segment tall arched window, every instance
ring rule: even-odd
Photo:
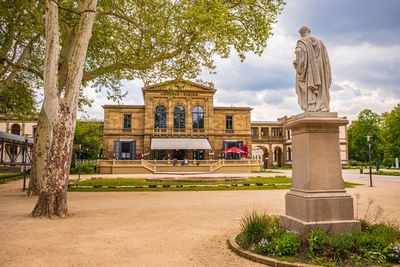
[[[182,106],[176,106],[174,109],[174,128],[185,128],[185,108]]]
[[[196,106],[193,110],[192,114],[193,124],[193,128],[196,129],[203,129],[204,127],[204,111],[202,107],[200,106]]]
[[[13,124],[11,129],[11,133],[16,135],[20,135],[20,129],[21,129],[19,124]]]
[[[166,128],[166,108],[163,106],[158,106],[155,108],[154,119],[154,128]]]

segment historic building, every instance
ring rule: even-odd
[[[33,137],[36,130],[37,121],[35,120],[25,120],[23,121],[17,118],[13,117],[5,116],[1,114],[0,115],[0,131],[13,134],[19,135],[30,138],[34,138]]]
[[[291,164],[292,154],[290,131],[283,131],[283,125],[292,119],[284,117],[275,121],[251,121],[251,107],[215,107],[213,99],[216,90],[211,82],[208,86],[188,81],[171,81],[154,85],[146,85],[142,90],[145,105],[136,106],[130,105],[104,105],[104,128],[103,159],[108,160],[113,159],[124,160],[142,159],[155,160],[211,160],[237,158],[247,156],[251,159],[261,160],[265,167],[279,166]],[[343,164],[348,164],[346,127],[340,128],[341,154]],[[234,146],[245,151],[245,154],[225,154],[220,152]]]
[[[252,107],[214,107],[214,95],[216,91],[211,83],[207,86],[187,81],[183,82],[171,81],[165,83],[143,87],[142,91],[145,105],[141,106],[107,105],[103,106],[104,110],[104,132],[103,159],[129,159],[182,160],[186,159],[205,160],[212,160],[221,158],[220,152],[233,146],[247,151],[251,142],[250,119]],[[226,158],[235,158],[239,155],[224,154]]]

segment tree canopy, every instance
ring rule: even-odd
[[[368,161],[368,150],[367,135],[371,136],[372,161],[374,162],[378,161],[389,167],[394,164],[394,160],[396,157],[400,157],[400,103],[390,112],[384,113],[380,115],[368,109],[361,111],[357,119],[352,121],[348,128],[349,159],[363,162]]]

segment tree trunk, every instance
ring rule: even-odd
[[[73,138],[75,129],[74,125],[76,120],[76,112],[71,112],[68,106],[64,101],[60,101],[57,119],[52,131],[52,140],[48,157],[46,161],[45,179],[45,183],[40,192],[38,201],[32,213],[33,217],[43,216],[50,217],[54,216],[63,217],[68,215],[67,204],[67,190],[73,142]]]
[[[76,41],[72,47],[71,59],[69,63],[69,69],[66,82],[64,98],[60,97],[60,91],[57,85],[59,54],[58,7],[56,0],[46,0],[46,52],[44,70],[44,96],[43,109],[48,119],[51,130],[50,141],[50,148],[47,155],[45,173],[41,189],[38,200],[32,214],[33,217],[43,216],[48,217],[58,216],[63,217],[68,215],[67,202],[67,191],[71,157],[78,105],[80,87],[82,82],[83,70],[89,41],[91,36],[93,24],[96,16],[96,10],[97,0],[85,0],[83,4],[79,9],[82,11],[76,37]]]
[[[46,167],[46,162],[47,154],[50,148],[50,137],[51,131],[49,121],[43,108],[42,109],[39,115],[36,131],[34,138],[34,148],[32,152],[32,162],[30,174],[29,186],[27,192],[27,196],[39,195],[41,188],[43,178]]]

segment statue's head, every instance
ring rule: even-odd
[[[304,26],[300,28],[299,31],[300,35],[303,37],[304,37],[310,34],[311,31],[309,27],[308,26]]]

